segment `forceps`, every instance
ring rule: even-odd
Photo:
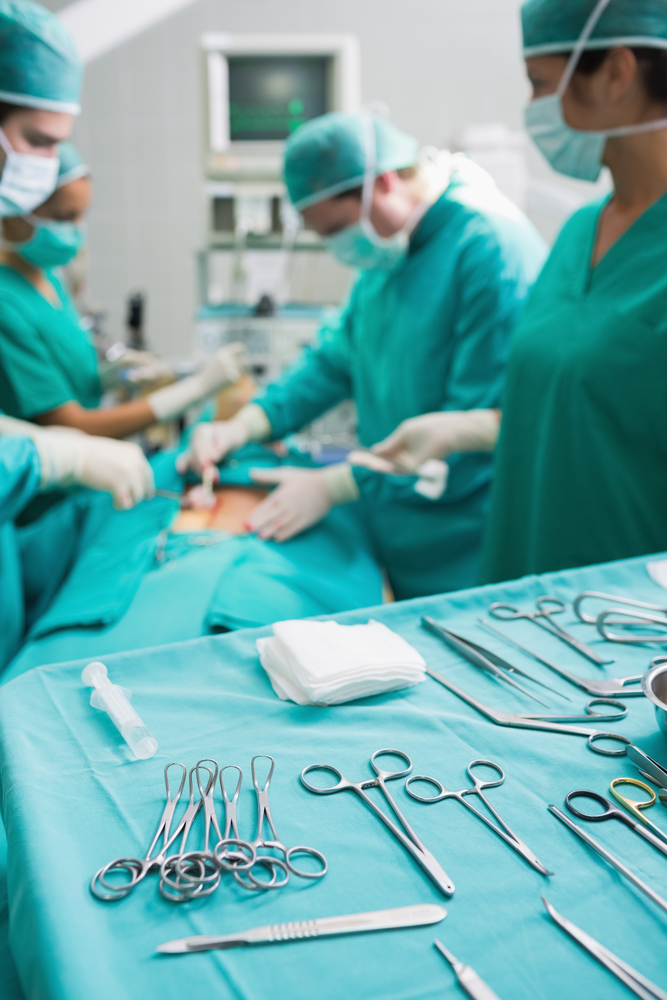
[[[667,994],[644,976],[607,949],[593,938],[561,915],[542,896],[542,901],[550,916],[559,927],[638,996],[644,1000],[667,1000]]]
[[[101,901],[112,901],[125,898],[148,873],[155,868],[160,868],[165,857],[167,849],[180,832],[180,826],[170,838],[170,832],[173,816],[184,787],[187,770],[183,764],[172,762],[165,767],[164,774],[167,800],[155,835],[143,859],[128,857],[117,858],[100,868],[93,877],[90,888],[92,893]],[[172,800],[168,769],[172,767],[182,768],[182,774],[178,790]],[[120,882],[107,881],[106,876],[115,871],[123,871],[130,877]],[[154,857],[153,852],[161,836],[163,837],[163,846]]]
[[[638,814],[641,824],[620,809],[616,808],[610,801],[596,792],[585,790],[570,791],[565,800],[567,807],[577,818],[592,822],[603,822],[614,819],[619,821],[641,836],[664,855],[667,855],[667,836],[661,830],[638,813],[636,804],[622,796],[615,791],[615,786],[621,784],[630,784],[637,785],[649,792],[651,799],[640,803],[645,809],[656,802],[656,795],[647,785],[634,779],[623,778],[614,780],[611,785],[612,795],[627,808],[632,807],[632,814]],[[573,800],[582,798],[590,799],[603,807],[604,812],[593,814],[583,812],[579,810],[572,804]],[[640,824],[650,825],[656,833],[652,833]]]
[[[192,824],[202,804],[201,796],[195,801],[193,780],[197,767],[192,767],[189,776],[189,803],[175,833],[169,840],[169,845],[182,833],[179,853],[164,858],[160,870],[159,890],[164,897],[174,902],[183,902],[199,892],[190,882],[186,887],[181,876],[177,875],[175,879],[170,876],[175,869],[176,865],[184,851]],[[202,865],[195,865],[195,869],[202,875],[206,873]],[[209,772],[209,783],[214,774],[210,769],[206,768]],[[166,847],[162,853],[166,854]]]
[[[407,794],[419,802],[431,803],[452,798],[456,799],[479,818],[495,833],[526,860],[530,865],[543,875],[552,875],[536,857],[523,841],[516,835],[493,807],[484,793],[485,789],[499,786],[505,782],[505,773],[499,765],[488,760],[476,759],[471,762],[466,769],[473,786],[459,791],[450,791],[437,779],[423,775],[413,775],[407,781],[405,786]],[[495,824],[469,802],[465,796],[477,795],[482,801],[498,822],[499,826]],[[437,794],[433,796],[422,796],[411,789],[411,782],[419,782],[431,783],[437,790]],[[473,768],[482,766],[489,767],[498,774],[498,779],[484,781],[473,774]]]
[[[588,599],[599,599],[613,602],[616,605],[623,605],[648,611],[658,612],[665,617],[665,621],[667,624],[667,607],[639,601],[626,597],[594,591],[584,591],[573,601],[573,608],[574,612],[581,621],[588,624],[596,624],[600,615],[593,615],[587,614],[581,609],[581,605]]]
[[[489,607],[489,612],[493,617],[503,620],[526,619],[539,626],[569,645],[582,655],[598,665],[604,665],[614,660],[604,660],[587,645],[566,631],[552,619],[554,615],[564,612],[567,606],[564,602],[557,598],[546,596],[542,596],[536,599],[536,612],[522,611],[509,604],[501,602],[495,602]]]
[[[630,611],[617,607],[612,607],[602,612],[595,621],[598,632],[606,641],[625,644],[648,644],[652,643],[667,644],[667,617],[657,614],[653,615],[646,612]],[[625,632],[611,632],[612,627],[617,626],[623,627],[642,624],[647,623],[657,628],[662,628],[666,630],[663,634],[656,632],[638,635]]]
[[[269,856],[257,856],[255,863],[270,869],[273,875],[272,881],[268,882],[259,879],[251,873],[253,865],[248,866],[246,873],[251,885],[246,882],[234,869],[234,879],[245,888],[260,889],[277,889],[287,884],[290,874],[306,879],[319,879],[326,874],[328,867],[327,859],[322,852],[311,847],[301,846],[286,847],[279,839],[271,814],[268,797],[269,787],[276,761],[269,755],[256,755],[251,762],[252,778],[256,794],[258,818],[256,839],[250,843],[255,850],[259,849],[276,850],[282,852],[283,860]],[[322,868],[317,871],[305,871],[296,867],[292,862],[294,855],[305,855],[315,858]],[[256,760],[266,759],[271,762],[269,772],[263,788],[260,788],[256,773]],[[265,821],[274,839],[268,840],[263,837]],[[284,872],[284,876],[280,881],[276,881],[276,867]]]
[[[603,680],[588,680],[560,667],[524,646],[497,629],[484,619],[478,619],[479,623],[486,629],[492,632],[508,644],[519,649],[532,658],[579,688],[596,697],[611,698],[619,696],[644,696],[641,687],[626,687],[626,685],[640,685],[642,674]]]
[[[330,795],[346,790],[351,790],[362,799],[391,832],[443,894],[450,896],[454,894],[455,886],[433,856],[426,848],[399,809],[386,786],[387,781],[406,777],[412,771],[412,762],[408,755],[395,749],[386,748],[376,751],[371,757],[371,766],[376,776],[360,782],[350,782],[335,766],[320,764],[309,765],[301,773],[301,780],[305,788],[314,794],[323,795]],[[337,780],[336,784],[323,788],[310,784],[305,777],[312,771],[324,771],[334,775]],[[385,813],[376,804],[366,792],[370,788],[379,788],[402,827],[400,827]],[[390,755],[398,757],[406,763],[406,768],[400,771],[385,771],[378,766],[377,758],[383,755]]]

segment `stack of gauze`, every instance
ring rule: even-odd
[[[257,639],[257,646],[261,662],[277,695],[284,700],[291,700],[301,705],[333,705],[411,686],[425,679],[426,663],[420,654],[400,636],[382,624],[372,620],[365,624],[346,626],[335,622],[289,620],[273,624],[273,637]]]

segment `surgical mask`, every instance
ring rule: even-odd
[[[66,265],[75,257],[85,242],[85,234],[82,226],[74,223],[42,219],[30,214],[26,219],[34,228],[34,233],[29,239],[20,243],[9,244],[12,250],[36,267],[48,268]]]
[[[59,160],[57,156],[45,157],[15,152],[0,127],[0,145],[6,154],[6,158],[0,178],[0,216],[20,216],[32,211],[45,202],[55,189],[59,170]]]
[[[358,222],[327,238],[325,242],[327,249],[341,264],[362,270],[375,269],[389,270],[395,268],[407,255],[409,244],[409,235],[405,228],[388,238],[379,237],[370,220],[370,214],[375,180],[376,152],[375,133],[371,115],[365,115],[366,152],[364,180],[362,194],[361,216]]]
[[[525,122],[528,133],[554,170],[569,177],[594,182],[598,180],[603,166],[602,160],[607,138],[628,136],[666,128],[667,119],[663,119],[600,131],[573,130],[564,120],[562,99],[572,78],[582,53],[595,27],[611,0],[600,0],[589,18],[569,60],[556,93],[533,101],[525,110]]]

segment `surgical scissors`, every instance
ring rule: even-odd
[[[633,688],[625,685],[640,684],[642,675],[632,675],[620,678],[611,678],[604,680],[588,680],[560,667],[524,646],[497,629],[484,619],[478,619],[479,623],[486,629],[492,632],[508,644],[519,649],[532,658],[579,688],[596,697],[609,698],[624,696],[631,697],[644,696],[641,686]]]
[[[505,782],[505,773],[499,765],[491,761],[483,759],[475,759],[467,767],[467,774],[472,783],[472,787],[457,791],[450,791],[437,779],[423,775],[414,775],[407,780],[405,786],[407,794],[418,802],[431,803],[454,798],[466,807],[542,875],[550,875],[554,873],[549,872],[522,840],[516,835],[493,807],[484,793],[485,789],[497,787]],[[495,824],[469,802],[465,796],[477,795],[496,819],[499,825]],[[417,793],[410,787],[412,782],[425,782],[437,788],[437,794],[433,796],[424,796]],[[475,767],[489,767],[497,773],[498,779],[484,781],[473,773]]]
[[[603,822],[614,819],[621,822],[646,840],[655,848],[667,857],[667,836],[655,826],[659,836],[652,833],[625,812],[617,808],[605,797],[595,792],[586,790],[576,790],[569,793],[565,800],[567,807],[577,818],[591,822]],[[656,795],[649,787],[642,782],[627,778],[628,779],[616,779],[611,786],[612,794],[627,808],[626,802],[632,806],[632,801],[620,796],[615,790],[615,785],[622,783],[638,785],[650,793],[651,799],[641,803],[645,807],[652,805],[656,802]],[[605,810],[601,813],[590,814],[577,809],[572,803],[576,799],[580,798],[593,800]],[[642,823],[649,824],[645,817],[640,816]]]
[[[667,781],[667,772],[656,762],[632,743],[629,738],[619,733],[609,732],[566,724],[566,722],[585,721],[588,717],[602,721],[608,721],[624,718],[628,710],[621,702],[603,698],[591,699],[585,707],[587,716],[542,716],[501,712],[486,705],[438,673],[427,667],[426,673],[439,683],[497,725],[517,728],[530,729],[588,737],[589,748],[598,754],[615,757],[628,755],[632,761],[645,767],[649,777],[656,773],[656,781],[661,780],[657,775],[664,774]],[[595,745],[599,740],[612,740],[623,743],[624,747],[619,750],[611,750]],[[610,715],[605,716],[593,711],[594,705],[605,704],[619,710]]]
[[[604,660],[587,645],[566,631],[553,620],[553,616],[566,610],[566,604],[558,598],[547,596],[537,597],[536,604],[537,610],[534,612],[522,611],[507,603],[495,602],[489,607],[489,612],[493,617],[503,620],[525,619],[531,621],[569,645],[582,655],[601,666],[614,660]]]
[[[172,762],[165,766],[164,773],[167,800],[155,835],[143,859],[128,857],[120,857],[106,864],[95,873],[91,882],[91,892],[101,901],[113,901],[125,898],[146,876],[153,869],[160,868],[165,857],[167,849],[180,832],[180,826],[170,838],[170,831],[174,813],[184,787],[187,771],[185,765]],[[172,800],[168,769],[172,767],[182,768],[182,774],[178,790]],[[130,878],[119,882],[107,881],[106,876],[115,871],[122,871],[128,874]],[[163,846],[154,857],[153,853],[161,836],[163,837]]]
[[[374,812],[444,895],[453,896],[456,887],[433,856],[426,848],[399,809],[387,787],[385,782],[409,776],[412,769],[412,761],[406,753],[393,749],[386,748],[376,751],[371,757],[370,763],[376,777],[357,782],[350,782],[334,765],[314,764],[304,768],[301,774],[301,780],[305,788],[317,795],[329,795],[348,790],[352,791]],[[337,779],[336,784],[323,788],[309,783],[305,776],[314,771],[324,771],[334,775]],[[384,812],[376,804],[365,790],[378,787],[400,824],[401,828]],[[386,771],[379,767],[376,760],[383,755],[390,755],[400,758],[408,766],[400,771]]]
[[[258,856],[255,863],[271,869],[273,874],[272,882],[266,882],[257,878],[252,872],[253,865],[248,866],[246,873],[252,884],[250,886],[234,869],[234,879],[245,888],[262,889],[279,889],[288,882],[290,874],[306,879],[318,879],[324,876],[328,869],[327,859],[322,852],[311,847],[301,846],[286,847],[279,839],[271,814],[268,797],[269,786],[274,770],[275,762],[272,756],[260,754],[252,758],[251,765],[253,784],[256,792],[258,819],[256,839],[250,843],[254,849],[276,850],[282,852],[283,860],[269,856]],[[296,867],[292,862],[294,855],[304,855],[312,857],[322,866],[319,871],[305,871]],[[271,762],[269,772],[262,789],[260,788],[256,772],[256,760],[265,759]],[[263,837],[266,822],[274,839],[268,840]],[[275,868],[281,869],[285,874],[283,879],[276,881]]]

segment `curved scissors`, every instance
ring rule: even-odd
[[[564,612],[568,606],[562,601],[556,597],[543,596],[537,598],[536,603],[537,608],[536,612],[522,611],[510,604],[502,602],[494,602],[489,609],[489,613],[497,619],[504,620],[526,619],[546,630],[569,645],[582,655],[598,665],[603,665],[614,661],[603,659],[588,646],[565,630],[554,620],[553,616]]]
[[[125,898],[146,876],[151,870],[161,867],[168,848],[179,832],[180,828],[170,838],[170,832],[173,816],[184,787],[187,771],[185,765],[172,762],[165,766],[164,773],[167,800],[157,830],[144,858],[120,857],[106,864],[95,873],[90,886],[91,892],[101,901],[113,901]],[[168,769],[172,767],[182,768],[182,774],[178,790],[172,800]],[[130,877],[120,882],[108,881],[107,876],[114,871],[122,871]],[[163,846],[154,857],[153,852],[161,836],[163,837]]]
[[[430,852],[426,848],[399,809],[386,786],[387,781],[398,779],[409,775],[412,769],[412,762],[408,755],[401,751],[386,748],[376,751],[371,757],[370,764],[376,776],[361,782],[350,782],[335,766],[320,764],[309,765],[301,773],[301,780],[304,787],[314,794],[329,795],[347,790],[354,791],[386,826],[441,891],[450,897],[456,891],[453,883]],[[370,788],[379,788],[401,825],[401,828],[388,817],[365,791]],[[315,771],[323,771],[334,775],[337,780],[334,785],[322,788],[311,784],[306,780],[306,775]],[[378,766],[377,758],[383,755],[397,756],[407,764],[406,768],[399,771],[385,771]]]
[[[411,776],[406,782],[405,788],[408,795],[417,801],[425,803],[431,803],[454,798],[472,812],[534,868],[543,875],[554,874],[547,870],[522,840],[516,835],[495,810],[484,794],[484,789],[498,787],[505,782],[505,774],[502,768],[495,763],[484,759],[475,759],[466,767],[467,774],[473,784],[470,788],[457,791],[450,791],[437,779],[422,775]],[[469,802],[465,796],[478,795],[500,825],[495,824]],[[411,783],[419,781],[429,783],[437,789],[435,796],[422,796],[411,789]],[[498,779],[485,781],[473,774],[473,769],[480,766],[489,767],[498,774]]]
[[[268,796],[269,788],[275,765],[274,758],[269,755],[256,755],[251,762],[252,779],[256,794],[258,815],[257,836],[250,844],[255,849],[276,850],[283,853],[283,860],[269,856],[258,856],[254,864],[258,864],[272,871],[272,880],[267,882],[256,877],[252,871],[253,865],[248,865],[245,872],[251,883],[246,882],[237,869],[233,871],[235,880],[244,887],[259,890],[280,888],[288,883],[290,874],[306,879],[318,879],[324,876],[328,869],[328,862],[323,853],[316,849],[302,845],[287,847],[279,840],[271,813]],[[292,860],[296,855],[305,855],[314,858],[322,867],[317,871],[305,871],[295,866]],[[263,788],[260,788],[256,772],[256,762],[259,758],[271,761],[269,772]],[[267,840],[263,837],[266,822],[274,839]],[[276,867],[284,872],[284,877],[276,882]]]
[[[663,854],[667,856],[667,837],[656,827],[660,835],[659,837],[644,828],[642,824],[649,825],[648,820],[640,815],[641,823],[639,823],[622,810],[617,808],[605,797],[595,792],[587,790],[574,790],[567,795],[565,800],[568,810],[580,819],[591,822],[603,822],[613,819],[618,820],[642,837]],[[611,787],[612,793],[616,799],[628,809],[628,804],[633,806],[633,815],[637,808],[637,804],[617,793],[614,786],[621,784],[631,784],[640,786],[650,794],[651,798],[640,803],[641,807],[647,808],[655,803],[657,797],[651,788],[643,783],[631,778],[623,778],[614,780]],[[573,800],[581,798],[589,799],[595,802],[603,808],[604,812],[592,814],[583,812],[572,805]]]

